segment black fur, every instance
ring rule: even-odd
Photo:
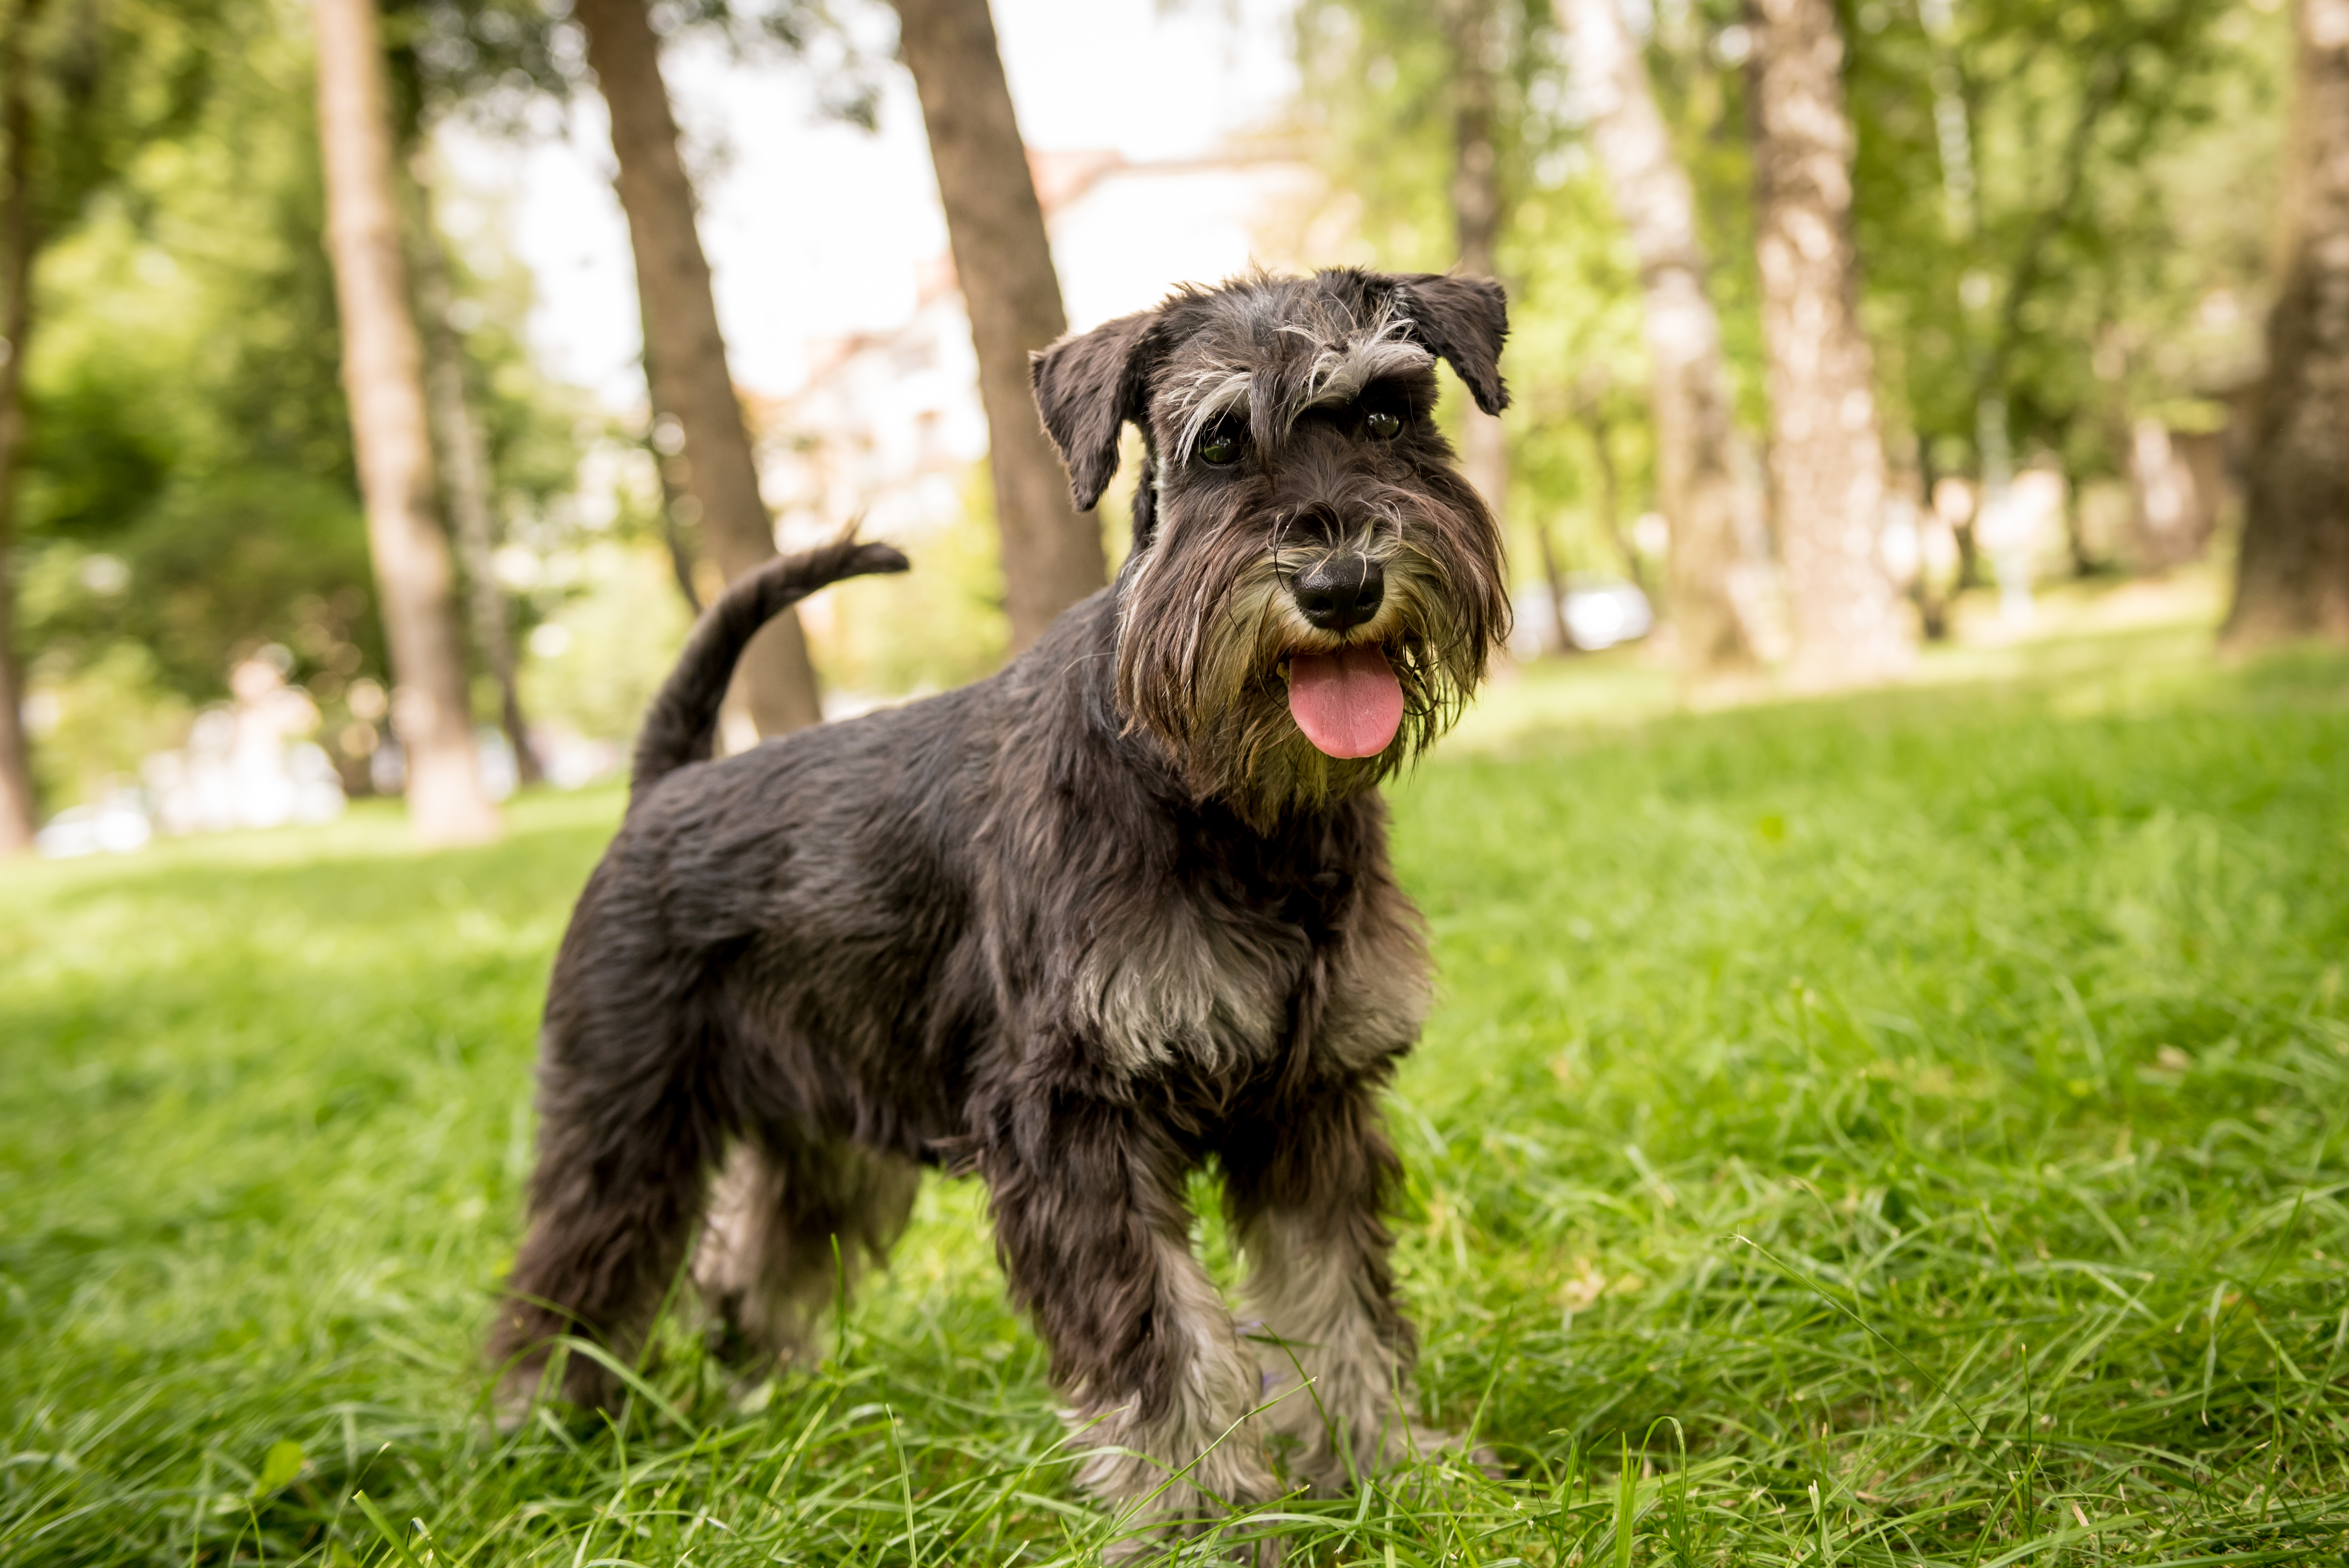
[[[1073,500],[1079,511],[1091,511],[1115,474],[1122,426],[1143,419],[1148,357],[1143,349],[1157,329],[1161,313],[1154,311],[1121,318],[1081,336],[1068,337],[1030,357],[1031,381],[1041,420],[1070,470]]]
[[[759,630],[782,610],[833,582],[861,574],[905,572],[906,557],[889,546],[845,538],[817,550],[778,558],[734,583],[696,625],[671,674],[650,703],[633,755],[632,794],[642,790],[681,766],[710,758],[719,710],[740,653]]]
[[[1261,1500],[1277,1490],[1252,1428],[1199,1459],[1257,1395],[1257,1374],[1189,1253],[1188,1172],[1219,1161],[1267,1320],[1305,1326],[1319,1383],[1266,1423],[1300,1438],[1299,1474],[1326,1488],[1387,1452],[1387,1391],[1411,1367],[1411,1330],[1394,1304],[1381,1209],[1397,1171],[1377,1116],[1377,1093],[1414,1037],[1426,984],[1419,920],[1391,875],[1375,779],[1437,733],[1506,624],[1497,531],[1427,418],[1437,353],[1497,402],[1500,325],[1489,285],[1342,272],[1199,290],[1046,351],[1034,365],[1039,406],[1087,502],[1106,484],[1123,421],[1142,421],[1149,453],[1135,515],[1142,545],[1115,584],[1073,608],[1000,675],[937,697],[802,733],[719,762],[701,760],[730,661],[763,615],[831,577],[902,567],[895,552],[844,543],[774,566],[712,609],[647,722],[627,820],[580,899],[549,988],[530,1225],[492,1343],[514,1402],[536,1394],[550,1336],[576,1329],[629,1354],[704,1224],[698,1275],[736,1344],[788,1357],[831,1280],[831,1249],[877,1259],[901,1222],[921,1163],[981,1176],[1009,1285],[1050,1346],[1055,1382],[1135,1460],[1097,1457],[1087,1480],[1112,1501],[1156,1491],[1148,1467],[1200,1466],[1147,1517]],[[1288,653],[1338,645],[1290,614],[1284,585],[1299,562],[1352,549],[1383,552],[1392,601],[1364,628],[1427,703],[1384,757],[1314,774],[1279,692]],[[1229,365],[1251,369],[1257,443],[1245,463],[1212,471],[1180,450],[1186,387],[1228,386]],[[1315,364],[1385,366],[1352,399],[1314,402]],[[614,1379],[575,1356],[560,1391],[583,1403],[610,1399]],[[1401,313],[1423,346],[1345,358]],[[1408,417],[1400,438],[1364,434],[1371,407]],[[1253,604],[1244,635],[1219,629],[1233,603]],[[1348,1420],[1319,1436],[1310,1398]],[[1264,1361],[1277,1381],[1294,1346]]]

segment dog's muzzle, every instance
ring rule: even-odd
[[[1377,613],[1384,597],[1384,571],[1379,562],[1365,554],[1345,551],[1325,558],[1291,579],[1290,591],[1301,615],[1318,630],[1340,634],[1371,620]]]

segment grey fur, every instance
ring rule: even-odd
[[[765,615],[827,580],[903,566],[894,551],[848,542],[770,566],[712,608],[647,719],[627,819],[579,901],[550,985],[540,1069],[540,1149],[526,1236],[491,1342],[509,1409],[543,1394],[604,1403],[616,1382],[584,1356],[546,1388],[551,1338],[581,1332],[632,1355],[687,1255],[723,1347],[757,1367],[799,1356],[842,1263],[880,1262],[906,1217],[921,1163],[982,1177],[1010,1291],[1038,1325],[1089,1459],[1081,1480],[1153,1542],[1278,1495],[1266,1432],[1295,1440],[1299,1479],[1328,1490],[1409,1446],[1392,1397],[1412,1367],[1413,1333],[1395,1305],[1381,1210],[1397,1174],[1377,1098],[1425,1011],[1428,965],[1418,917],[1389,871],[1377,783],[1436,736],[1475,686],[1507,619],[1499,533],[1430,420],[1439,355],[1495,407],[1504,311],[1490,284],[1340,271],[1190,290],[1038,356],[1037,399],[1084,500],[1108,481],[1122,421],[1142,426],[1146,454],[1129,565],[998,676],[957,691],[706,761],[731,663]],[[1406,721],[1383,755],[1339,762],[1314,751],[1288,716],[1284,681],[1291,656],[1362,642],[1382,648],[1406,693]],[[1258,1316],[1288,1344],[1278,1361],[1244,1337],[1190,1250],[1187,1175],[1218,1164]],[[1352,552],[1378,561],[1387,587],[1372,618],[1343,633],[1318,631],[1292,600],[1300,566]],[[1247,397],[1245,459],[1213,469],[1191,454],[1199,398],[1233,418],[1232,387]],[[1292,1350],[1319,1381],[1258,1421],[1247,1414]],[[1368,435],[1371,409],[1398,413],[1400,436]]]

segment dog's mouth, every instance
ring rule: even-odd
[[[1292,651],[1285,662],[1290,714],[1299,729],[1316,748],[1333,758],[1359,758],[1379,756],[1392,742],[1403,717],[1405,705],[1401,686],[1385,649],[1375,644],[1357,644],[1325,652]]]

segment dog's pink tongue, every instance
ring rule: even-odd
[[[1374,645],[1348,646],[1332,654],[1295,653],[1289,661],[1288,691],[1292,717],[1308,739],[1319,749],[1332,758],[1351,758],[1376,756],[1392,742],[1402,717],[1404,698],[1384,652]]]

